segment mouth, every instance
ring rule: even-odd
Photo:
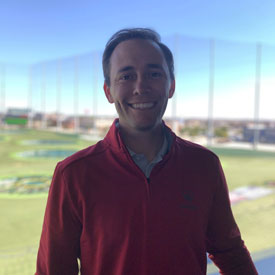
[[[131,108],[140,110],[144,110],[153,108],[156,104],[156,102],[148,102],[146,103],[138,103],[128,104]]]

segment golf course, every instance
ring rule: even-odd
[[[43,131],[24,129],[0,129],[0,220],[1,224],[0,233],[0,275],[25,275],[34,274],[36,257],[41,231],[48,190],[53,172],[57,162],[79,150],[89,146],[96,142],[84,140],[80,135],[60,133],[51,131]],[[274,232],[275,224],[275,152],[270,152],[249,150],[221,148],[211,148],[219,157],[224,169],[230,191],[243,187],[261,187],[271,191],[265,195],[242,200],[232,205],[234,215],[242,233],[243,238],[252,255],[259,255],[263,251],[275,248],[275,236]]]

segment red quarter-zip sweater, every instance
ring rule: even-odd
[[[215,154],[200,146],[181,139],[171,132],[173,140],[169,153],[154,167],[148,180],[132,160],[124,144],[114,122],[105,139],[90,147],[78,152],[59,163],[55,170],[49,193],[37,261],[37,275],[78,275],[77,257],[81,260],[81,275],[197,275],[206,274],[206,251],[220,269],[221,274],[240,275],[257,274],[248,252],[244,245],[231,211],[226,181],[218,158]]]

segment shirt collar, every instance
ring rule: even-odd
[[[162,160],[164,156],[168,151],[169,148],[166,133],[164,136],[164,140],[162,146],[160,150],[155,157],[151,162],[152,163],[157,163]],[[130,156],[134,159],[138,161],[145,158],[144,154],[138,154],[133,151],[129,148],[127,146],[127,150],[129,151]]]
[[[170,133],[165,129],[164,141],[160,150],[153,160],[152,159],[151,163],[157,163],[162,160],[169,150],[170,144],[169,146],[170,140]],[[126,146],[127,149],[130,155],[133,159],[138,161],[146,159],[144,154],[138,154],[133,151],[128,147]],[[116,128],[119,129],[119,121],[118,119],[115,123]]]

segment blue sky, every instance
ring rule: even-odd
[[[81,0],[77,1],[51,0],[10,0],[0,3],[0,63],[17,64],[12,70],[7,69],[6,86],[6,106],[27,105],[28,83],[27,71],[19,66],[54,60],[62,57],[66,58],[77,54],[90,53],[103,50],[106,42],[111,35],[119,29],[127,27],[149,27],[158,31],[173,51],[175,34],[179,36],[180,43],[178,52],[181,62],[177,66],[177,109],[184,116],[207,116],[208,78],[209,73],[208,38],[217,38],[216,57],[215,102],[214,114],[218,117],[236,117],[253,118],[253,109],[255,74],[255,43],[259,41],[264,44],[261,111],[261,116],[274,119],[275,116],[271,102],[275,102],[273,87],[275,87],[274,79],[275,71],[275,1],[237,0],[194,0],[144,1],[108,0],[93,1]],[[83,93],[79,108],[81,113],[86,112],[93,113],[92,107],[94,98],[91,90],[95,87],[88,75],[81,74],[81,79],[87,79],[80,84],[80,88]],[[66,93],[66,100],[63,104],[63,111],[72,112],[73,100],[73,66],[68,63],[68,82],[62,86]],[[49,75],[53,75],[48,81],[46,88],[48,111],[53,111],[55,107],[55,95],[54,64],[48,64]],[[106,102],[102,90],[102,74],[99,68],[98,89],[97,99],[101,110],[115,112]],[[38,76],[33,82],[36,97],[32,100],[37,109],[41,108],[41,80]],[[81,69],[90,75],[91,70]],[[172,112],[168,105],[168,114]]]
[[[162,36],[168,36],[176,33],[202,37],[211,37],[254,42],[259,41],[275,44],[275,0],[269,0],[172,0],[166,1],[152,0],[148,1],[104,0],[82,0],[76,1],[66,0],[9,0],[0,2],[0,61],[31,63],[43,60],[85,52],[103,49],[107,40],[113,32],[123,27],[144,26],[152,27],[160,32]]]

